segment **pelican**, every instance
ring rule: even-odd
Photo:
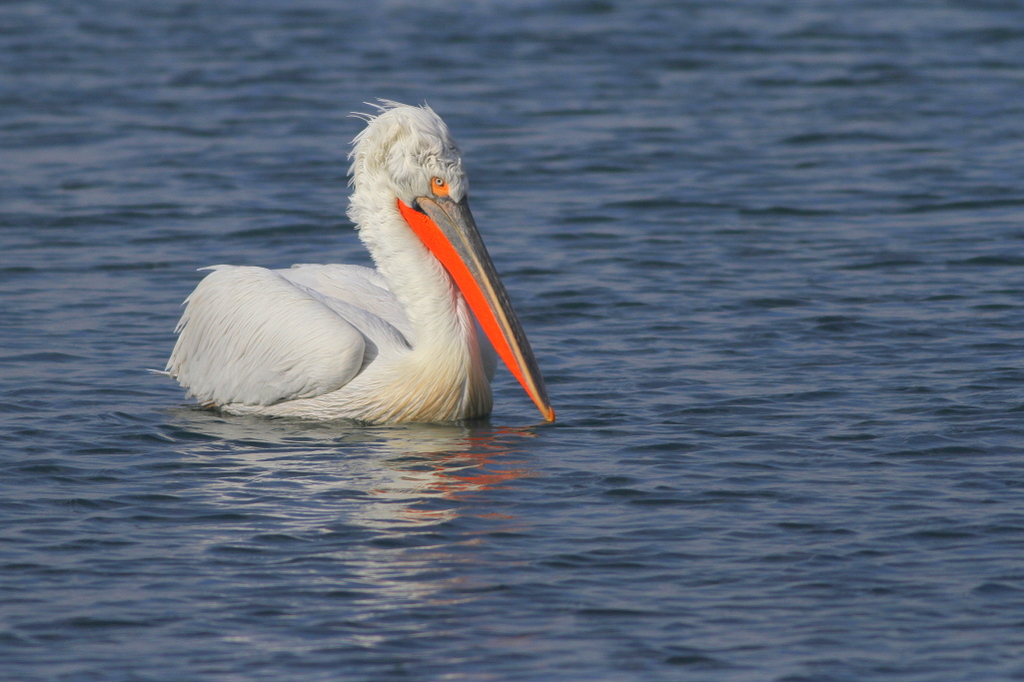
[[[377,269],[337,264],[299,264],[286,269],[215,265],[190,296],[177,328],[178,338],[164,371],[203,406],[231,413],[323,419],[351,419],[369,423],[440,422],[487,416],[492,410],[491,382],[499,355],[549,422],[555,418],[537,362],[476,227],[467,199],[467,180],[458,149],[442,119],[429,106],[416,107],[383,100],[376,115],[361,115],[368,125],[355,137],[349,158],[352,192],[348,212]]]

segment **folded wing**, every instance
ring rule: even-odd
[[[179,337],[165,370],[204,405],[244,404],[265,406],[283,400],[312,397],[342,388],[363,368],[367,342],[361,332],[339,314],[320,294],[290,281],[274,271],[255,267],[216,266],[187,299],[187,306],[177,329]]]

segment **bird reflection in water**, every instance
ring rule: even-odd
[[[346,522],[377,529],[438,524],[467,513],[466,503],[477,494],[506,485],[531,473],[529,465],[516,455],[523,453],[524,440],[534,438],[534,427],[493,427],[486,419],[450,424],[410,424],[379,426],[365,426],[250,417],[225,417],[205,411],[182,408],[174,426],[166,435],[178,443],[190,455],[202,457],[206,466],[245,464],[247,475],[217,476],[215,488],[236,502],[272,491],[278,492],[284,478],[291,484],[289,507],[315,506],[318,515],[346,510]],[[474,508],[473,515],[502,516],[497,511]],[[295,498],[297,483],[306,504]],[[324,504],[324,498],[332,499],[334,504]]]
[[[395,637],[394,614],[476,600],[492,586],[490,568],[480,566],[476,546],[487,541],[489,531],[522,532],[519,521],[503,513],[506,496],[499,490],[532,473],[526,444],[534,435],[534,427],[492,427],[486,420],[444,425],[397,425],[372,427],[253,417],[225,417],[203,410],[182,408],[161,435],[175,445],[176,461],[154,467],[173,489],[176,509],[167,514],[189,539],[184,544],[202,558],[227,552],[247,570],[271,569],[275,578],[322,595],[323,612],[314,617],[324,629],[336,628],[338,619],[360,625],[348,635],[355,646],[375,647]],[[292,598],[287,589],[281,598],[269,593],[261,598],[276,609]],[[193,541],[193,523],[202,523],[202,543]]]

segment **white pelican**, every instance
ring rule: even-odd
[[[534,355],[475,225],[467,201],[467,181],[458,150],[444,122],[429,108],[383,102],[378,116],[364,116],[368,126],[355,138],[350,172],[353,191],[348,212],[378,269],[349,265],[296,265],[284,270],[215,265],[190,296],[176,332],[180,333],[165,370],[204,406],[235,414],[253,414],[321,419],[348,418],[372,423],[449,421],[484,416],[491,412],[495,349],[549,422],[555,419]],[[481,327],[492,344],[477,334]]]

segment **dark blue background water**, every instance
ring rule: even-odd
[[[337,2],[4,2],[0,18],[0,673],[9,680],[981,680],[1024,679],[1024,11],[1019,2],[814,1],[606,2]],[[164,366],[182,302],[206,265],[368,261],[344,216],[348,141],[363,125],[347,115],[377,97],[429,103],[446,119],[465,151],[477,219],[533,342],[560,418],[547,427],[507,372],[498,377],[491,420],[461,425],[373,427],[223,417],[191,408],[177,385],[145,371]]]

